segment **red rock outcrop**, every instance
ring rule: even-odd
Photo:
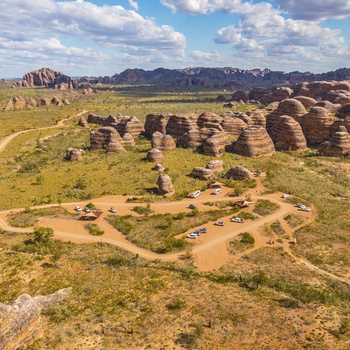
[[[117,153],[126,152],[122,145],[123,141],[118,132],[112,127],[104,127],[95,132],[90,132],[90,150],[105,149],[109,152],[113,152]]]
[[[126,116],[121,116],[123,117],[118,117],[118,121],[115,127],[119,133],[122,136],[127,133],[132,134],[133,138],[137,138],[144,130],[144,126],[136,116],[130,116],[132,117]]]
[[[177,115],[172,115],[170,116],[165,128],[166,130],[166,134],[170,135],[176,138],[180,137],[191,130],[197,127],[197,123],[198,117],[196,114],[181,114]]]
[[[322,155],[336,157],[341,157],[349,153],[350,149],[350,136],[347,130],[344,126],[339,126],[338,130],[334,133],[330,139],[324,142],[320,145],[318,149],[320,154]]]
[[[213,173],[219,173],[223,171],[224,170],[223,165],[223,161],[221,160],[211,160],[206,164],[206,168],[212,170]]]
[[[278,117],[274,119],[274,122],[270,125],[269,134],[275,145],[276,150],[286,150],[301,151],[307,149],[307,143],[301,127],[299,123],[296,120],[289,116],[284,115]]]
[[[80,149],[74,148],[70,148],[66,150],[66,154],[65,158],[68,160],[73,161],[79,161],[83,160],[82,151]]]
[[[197,122],[198,127],[201,128],[207,123],[214,123],[219,124],[222,122],[223,118],[220,116],[214,113],[210,112],[204,112],[198,117]]]
[[[55,87],[57,85],[62,84],[66,84],[67,88],[72,89],[78,89],[78,84],[77,80],[65,75],[61,72],[55,71],[49,68],[41,68],[41,69],[30,72],[24,75],[22,82],[16,84],[18,87],[35,86]]]
[[[243,156],[254,157],[265,156],[270,155],[274,153],[275,149],[273,142],[270,137],[266,131],[263,127],[256,126],[252,126],[243,130],[237,141],[232,144],[229,149],[238,154]]]
[[[205,155],[213,156],[215,157],[219,157],[224,153],[226,145],[230,144],[229,143],[228,141],[228,137],[227,133],[218,131],[214,129],[210,129],[215,131],[214,132],[209,138],[207,138],[203,143],[203,151]]]
[[[155,132],[152,136],[152,148],[156,148],[162,151],[168,151],[176,148],[176,144],[171,135],[163,135],[163,134],[159,132]]]
[[[171,114],[167,113],[166,114],[156,113],[151,113],[153,114],[148,114],[146,117],[146,121],[144,127],[144,134],[149,137],[151,137],[155,132],[159,132],[163,134],[166,134],[166,126],[170,117]]]
[[[305,108],[306,109],[308,109],[312,107],[316,104],[317,101],[314,98],[305,96],[296,96],[292,98],[301,102]]]
[[[170,176],[166,174],[160,174],[158,178],[156,183],[158,186],[158,194],[162,196],[170,196],[174,194],[175,192]]]
[[[323,101],[319,101],[313,106],[316,107],[321,107],[325,109],[331,114],[336,114],[336,113],[341,106],[342,105],[337,104],[333,104],[332,102],[325,100]]]
[[[328,140],[331,136],[331,132],[333,124],[339,119],[332,116],[330,112],[323,108],[315,106],[310,109],[309,113],[306,114],[299,119],[299,122],[302,128],[303,132],[308,144],[319,144],[324,141]]]
[[[190,174],[191,177],[196,178],[202,180],[209,180],[213,178],[214,174],[212,170],[207,168],[201,167],[194,167]]]
[[[350,118],[350,103],[346,104],[345,104],[337,110],[336,117],[343,119]]]
[[[149,162],[153,162],[157,163],[162,161],[164,160],[164,156],[162,152],[158,149],[156,148],[152,148],[147,154],[147,159]]]
[[[247,102],[249,99],[248,95],[243,91],[239,90],[238,90],[234,92],[231,98],[231,101],[239,102],[240,101]]]
[[[254,174],[246,168],[242,166],[237,166],[230,168],[225,175],[226,178],[230,178],[236,180],[241,180],[250,179],[254,177]]]
[[[42,331],[41,314],[41,310],[46,307],[60,303],[68,298],[71,292],[70,288],[62,289],[48,296],[40,296],[32,297],[27,294],[22,294],[9,306],[0,303],[0,349],[7,350],[23,349],[30,345],[35,339],[39,337]]]
[[[248,124],[245,122],[240,118],[232,116],[233,117],[227,116],[222,120],[221,124],[224,131],[227,132],[228,136],[231,141],[235,141],[239,136],[241,133],[241,131],[248,127]]]

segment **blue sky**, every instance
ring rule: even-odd
[[[40,5],[31,0],[0,0],[0,78],[19,77],[32,70],[47,67],[61,71],[68,75],[111,76],[128,68],[154,69],[159,67],[170,68],[180,68],[200,66],[215,67],[232,67],[244,69],[267,68],[288,72],[297,70],[301,71],[324,72],[350,66],[349,62],[350,52],[350,0],[265,0],[257,1],[235,0],[46,0],[40,0]]]

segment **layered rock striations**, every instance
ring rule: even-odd
[[[254,157],[265,156],[270,155],[274,153],[275,149],[273,142],[267,132],[263,127],[257,126],[252,126],[243,130],[237,141],[232,144],[229,149],[238,154],[243,156]]]
[[[41,310],[48,306],[57,304],[68,299],[71,292],[71,288],[66,288],[47,296],[40,296],[32,297],[27,294],[22,294],[9,306],[0,303],[0,349],[7,350],[12,350],[25,348],[31,344],[42,333],[41,316]]]
[[[23,108],[37,107],[53,105],[60,106],[69,105],[70,103],[68,99],[61,100],[54,96],[51,100],[47,98],[43,99],[36,100],[31,98],[24,98],[21,96],[16,96],[11,100],[9,101],[5,107],[5,110],[13,110]]]
[[[349,153],[350,149],[350,136],[347,130],[344,126],[339,126],[336,132],[333,133],[332,137],[328,140],[322,143],[321,144],[318,149],[320,154],[322,155],[336,157],[342,157]]]
[[[106,149],[108,152],[121,153],[126,151],[123,147],[123,140],[117,131],[112,127],[103,127],[97,131],[90,133],[90,150]]]
[[[228,178],[236,180],[241,180],[250,179],[254,177],[254,175],[251,171],[246,168],[242,166],[235,166],[231,168],[230,168],[225,175],[226,178]]]
[[[190,174],[191,177],[196,178],[202,180],[209,180],[213,178],[214,174],[213,170],[203,167],[194,167]]]
[[[174,194],[175,192],[170,176],[166,174],[160,174],[158,178],[156,183],[158,186],[158,194],[162,196],[170,196]]]
[[[172,150],[176,148],[176,144],[174,140],[171,135],[163,135],[163,134],[159,132],[155,132],[152,136],[152,148],[156,148],[160,150],[161,151],[168,151]]]

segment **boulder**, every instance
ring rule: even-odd
[[[224,170],[223,165],[223,161],[221,160],[212,160],[207,163],[206,168],[212,170],[213,173],[219,173],[223,171]]]
[[[162,152],[158,149],[156,148],[152,148],[147,154],[147,160],[150,162],[159,162],[164,160],[164,156]]]
[[[225,175],[226,178],[228,178],[236,180],[241,180],[250,179],[254,177],[254,174],[243,166],[235,166],[231,168],[230,168]]]
[[[122,141],[120,142],[123,146],[127,146],[131,147],[135,146],[135,140],[132,134],[128,133],[125,133],[122,138]]]
[[[79,122],[78,120],[78,125],[84,127],[84,128],[88,128],[89,126],[87,121],[84,117],[80,117]]]
[[[227,100],[227,98],[225,97],[226,96],[221,94],[217,96],[216,101],[219,102],[226,102]]]
[[[158,186],[158,194],[162,196],[170,196],[174,194],[175,192],[170,176],[166,174],[160,174],[158,178],[156,183]]]
[[[80,149],[74,148],[68,148],[66,151],[66,156],[64,157],[68,160],[73,161],[79,161],[83,160],[82,151]]]
[[[251,126],[243,130],[236,142],[233,142],[229,149],[238,154],[243,156],[254,157],[265,156],[270,155],[274,153],[275,149],[273,142],[267,132],[263,127],[257,126]]]
[[[105,148],[107,152],[116,153],[121,153],[126,152],[124,148],[120,142],[113,140],[108,143],[108,144]]]
[[[160,163],[158,163],[154,166],[153,170],[159,171],[160,172],[165,171],[165,167]]]
[[[344,156],[349,153],[350,149],[350,136],[347,130],[344,126],[339,126],[337,130],[330,139],[322,143],[321,144],[318,149],[320,154],[325,156],[340,157]]]
[[[71,293],[71,288],[62,289],[48,296],[40,296],[32,297],[27,294],[22,294],[9,306],[0,303],[0,349],[9,350],[22,349],[26,348],[35,340],[40,336],[42,331],[41,312],[42,309],[49,306],[58,304],[67,299]]]
[[[196,178],[202,180],[209,180],[213,178],[214,176],[214,172],[210,169],[202,167],[194,167],[190,174],[191,177]]]

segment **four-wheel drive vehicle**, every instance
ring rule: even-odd
[[[193,204],[190,204],[188,207],[188,208],[193,209],[197,209],[197,206]]]
[[[117,211],[116,208],[112,207],[110,208],[110,212],[115,213]]]
[[[77,211],[81,211],[81,207],[80,206],[76,206],[75,209]]]
[[[236,217],[232,217],[230,221],[232,222],[243,223],[244,223],[245,220],[241,218]]]
[[[223,226],[226,224],[222,221],[218,221],[214,223],[216,224],[215,225],[219,226]]]
[[[221,189],[219,188],[215,189],[212,193],[213,195],[217,195],[221,193]]]
[[[190,194],[191,199],[192,198],[195,198],[199,196],[202,192],[200,190],[196,190],[196,191]]]
[[[90,208],[86,206],[87,207],[84,207],[83,211],[87,213],[90,212]]]
[[[187,237],[187,238],[194,239],[198,238],[198,235],[192,232],[193,233],[188,234]]]

